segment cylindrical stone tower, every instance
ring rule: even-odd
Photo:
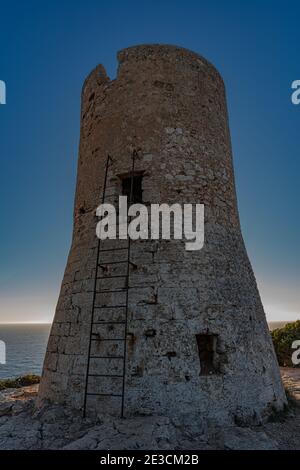
[[[170,416],[191,415],[218,423],[257,423],[273,409],[281,409],[285,402],[285,396],[259,293],[242,238],[237,207],[224,85],[221,77],[214,67],[197,54],[175,46],[143,45],[122,50],[118,55],[119,65],[117,78],[110,81],[101,65],[92,72],[84,83],[82,98],[81,133],[75,206],[73,239],[48,345],[38,399],[62,403],[81,409],[86,405],[87,412],[119,415],[124,399],[124,416],[154,414]],[[127,252],[126,241],[103,242],[102,264],[97,268],[96,208],[101,202],[108,153],[112,158],[107,177],[107,196],[116,201],[119,195],[128,193],[133,151],[138,152],[134,170],[134,198],[148,206],[153,203],[205,204],[205,243],[201,251],[186,251],[184,240],[137,240],[131,242],[127,317],[126,356],[124,361],[125,310],[122,306],[126,300],[126,267],[112,262],[126,260]]]

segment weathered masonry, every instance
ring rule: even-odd
[[[118,54],[119,66],[117,78],[111,81],[100,64],[84,82],[82,97],[81,133],[75,206],[73,238],[47,350],[39,395],[40,399],[63,403],[91,414],[108,414],[129,416],[135,414],[192,415],[215,423],[258,422],[271,410],[282,408],[285,398],[278,367],[256,283],[242,238],[237,207],[224,86],[222,79],[214,67],[198,54],[173,46],[145,45],[125,49]],[[132,202],[155,203],[205,203],[205,242],[203,250],[191,252],[185,250],[184,240],[131,241],[123,240],[98,242],[95,231],[97,222],[95,211],[100,202],[117,202],[119,194],[128,195]]]

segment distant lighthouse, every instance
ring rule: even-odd
[[[143,45],[122,50],[118,55],[119,66],[117,79],[111,81],[100,64],[84,82],[82,97],[81,133],[74,215],[73,238],[46,354],[39,394],[40,402],[46,399],[80,409],[87,416],[107,414],[127,416],[159,414],[173,417],[184,415],[220,424],[237,422],[248,424],[260,422],[271,410],[282,408],[286,400],[277,363],[255,279],[242,238],[237,207],[224,84],[221,77],[214,67],[198,54],[175,46]],[[96,209],[102,201],[116,202],[120,195],[128,195],[132,202],[147,204],[158,203],[205,204],[205,241],[202,250],[186,251],[184,240],[108,240],[99,242],[96,236]]]

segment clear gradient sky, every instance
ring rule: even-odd
[[[7,104],[0,106],[0,198],[1,210],[0,243],[0,322],[52,321],[71,238],[73,205],[79,132],[80,94],[83,81],[92,68],[99,63],[103,64],[112,79],[116,73],[116,51],[139,43],[168,43],[186,47],[203,55],[218,68],[226,83],[240,215],[244,237],[260,289],[268,320],[292,320],[300,317],[299,234],[299,140],[300,106],[291,105],[291,82],[300,78],[299,48],[300,42],[300,6],[298,1],[204,1],[200,0],[104,1],[98,0],[0,1],[0,79],[7,83]]]

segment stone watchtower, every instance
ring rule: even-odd
[[[38,399],[62,403],[93,414],[132,415],[136,414],[195,415],[217,423],[258,422],[273,409],[281,409],[286,400],[260,297],[241,234],[236,198],[224,84],[217,70],[198,54],[175,46],[143,45],[122,50],[118,55],[119,65],[117,78],[111,81],[100,64],[84,82],[82,97],[81,132],[75,205],[73,238],[48,345]],[[138,240],[129,242],[121,240],[97,242],[95,209],[101,203],[106,180],[105,202],[117,201],[120,194],[127,194],[132,185],[132,202],[155,203],[201,203],[205,205],[205,244],[201,251],[185,251],[185,240]],[[111,155],[105,179],[107,155]],[[137,157],[132,169],[132,154]]]

